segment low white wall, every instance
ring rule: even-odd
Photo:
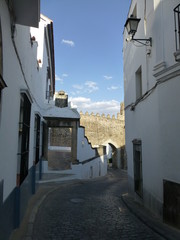
[[[106,155],[104,156],[102,156],[95,159],[87,163],[82,165],[82,179],[97,178],[95,177],[105,176],[107,173],[107,159]]]
[[[77,142],[78,140],[77,149],[77,159],[81,162],[88,159],[95,157],[96,153],[95,149],[93,149],[91,145],[88,141],[86,137],[85,138],[84,128],[80,127],[78,129],[78,138]]]
[[[67,147],[55,146],[48,146],[48,150],[60,151],[67,152],[71,152],[71,147]]]
[[[61,173],[72,174],[76,176],[73,178],[80,179],[85,179],[96,178],[101,176],[105,176],[107,173],[107,156],[105,155],[96,158],[87,163],[83,164],[72,165],[72,168],[68,170],[61,170],[57,171],[53,170],[48,170],[48,161],[42,161],[42,172],[45,173]]]
[[[80,127],[79,129],[78,127],[78,133],[77,154],[77,158],[79,162],[79,164],[75,165],[71,165],[71,169],[67,170],[61,170],[57,171],[51,170],[48,169],[48,161],[42,161],[42,172],[45,173],[61,173],[72,174],[76,176],[73,178],[80,179],[87,179],[94,178],[106,175],[107,173],[107,155],[99,156],[96,157],[96,150],[92,148],[86,137],[84,135],[84,128]],[[57,148],[51,146],[52,149]],[[59,147],[57,149],[61,150]]]

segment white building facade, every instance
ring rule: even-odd
[[[52,21],[44,16],[40,15],[40,1],[25,1],[24,5],[17,1],[10,1],[2,0],[0,3],[0,217],[0,239],[7,239],[14,228],[18,227],[23,217],[29,199],[36,189],[36,182],[39,177],[39,172],[41,172],[40,163],[40,158],[43,154],[42,145],[42,113],[43,105],[47,103],[54,92],[55,81],[54,60],[53,31],[53,25]]]
[[[180,111],[178,106],[180,102],[180,96],[179,92],[180,86],[180,71],[179,56],[180,50],[179,43],[180,41],[178,32],[180,28],[178,20],[179,14],[179,0],[132,0],[128,14],[128,18],[132,17],[140,19],[137,31],[133,37],[124,28],[124,43],[123,47],[124,69],[125,113],[126,149],[127,153],[129,185],[130,192],[147,207],[163,218],[166,222],[180,228],[180,214],[178,206],[180,194],[180,176],[179,172],[180,166],[179,138],[180,134]],[[135,39],[148,39],[152,37],[152,42],[140,41]]]

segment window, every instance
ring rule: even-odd
[[[1,18],[0,21],[0,114],[1,112],[1,101],[2,89],[6,87],[7,87],[7,86],[4,80],[3,79],[3,57],[2,42],[2,38],[1,23]]]
[[[180,50],[180,20],[179,22],[180,18],[180,3],[178,6],[174,8],[174,13],[175,29],[175,35],[176,47],[176,51]]]
[[[21,94],[20,107],[19,127],[19,140],[18,159],[18,164],[17,183],[18,187],[23,181],[28,174],[28,170],[29,152],[29,143],[30,125],[31,105],[31,104],[26,94],[24,93]]]
[[[141,66],[137,71],[135,75],[136,81],[136,100],[142,97],[142,75]]]
[[[2,37],[1,22],[1,18],[0,21],[0,74],[2,79],[3,73],[3,57],[2,42]],[[1,82],[1,79],[0,81]],[[1,86],[1,83],[0,84]]]
[[[51,68],[47,67],[47,71],[46,82],[46,99],[51,100],[53,99],[53,91],[51,91],[50,75],[50,69]]]
[[[35,116],[34,131],[34,155],[35,163],[36,165],[39,161],[39,156],[40,140],[40,117],[37,113]]]
[[[134,141],[133,139],[133,150],[134,166],[134,189],[137,194],[141,197],[143,197],[143,185],[142,168],[142,147],[141,140],[139,140],[135,139]]]

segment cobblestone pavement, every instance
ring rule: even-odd
[[[154,232],[139,220],[129,211],[121,200],[121,195],[127,192],[127,178],[125,173],[123,173],[118,170],[111,170],[106,177],[101,178],[97,180],[83,181],[72,183],[67,183],[60,186],[54,191],[49,194],[40,207],[34,223],[32,240],[112,240],[120,239],[123,240],[162,240],[163,238]]]

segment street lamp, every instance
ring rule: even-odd
[[[146,39],[135,39],[134,36],[137,31],[138,25],[141,19],[134,17],[131,15],[130,18],[127,19],[125,25],[125,27],[129,35],[131,35],[131,37],[130,41],[135,41],[146,46],[152,46],[152,38]]]

